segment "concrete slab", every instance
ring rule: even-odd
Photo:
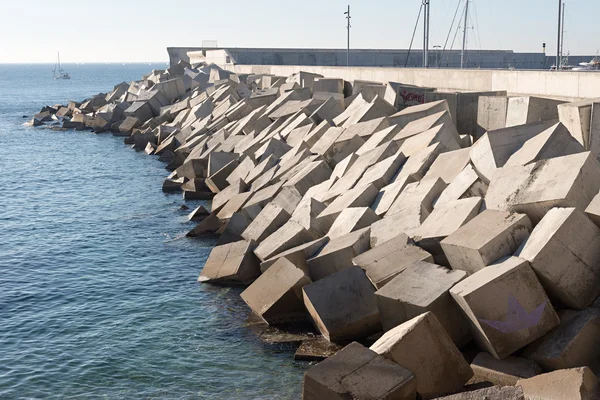
[[[459,391],[473,375],[472,370],[433,313],[427,312],[408,321],[385,333],[371,348],[375,352],[412,371],[417,380],[417,392],[425,399],[431,399],[442,395]]]
[[[247,284],[255,280],[260,274],[260,269],[258,261],[252,252],[253,243],[246,241],[237,242],[215,247],[206,262],[198,280],[200,282],[224,284]]]
[[[433,257],[424,250],[419,247],[412,244],[409,237],[405,234],[401,234],[394,238],[367,251],[352,259],[353,264],[359,266],[364,270],[376,289],[380,289],[405,270],[410,265],[418,261],[433,263]]]
[[[502,258],[511,255],[528,236],[532,228],[531,221],[526,215],[488,209],[475,217],[441,242],[442,248],[452,268],[466,271],[471,275]]]
[[[304,320],[308,315],[303,303],[302,288],[312,282],[302,270],[283,257],[264,273],[245,290],[241,293],[241,297],[252,310],[256,314],[267,323],[271,325],[284,324]]]
[[[559,324],[559,319],[535,274],[527,261],[516,257],[515,256],[477,272],[450,289],[451,294],[470,320],[472,334],[479,347],[485,350],[498,359],[503,359],[543,336]]]
[[[456,345],[460,347],[466,344],[470,339],[468,326],[461,313],[460,309],[450,295],[449,290],[459,282],[468,277],[465,271],[453,271],[441,266],[421,261],[416,261],[407,266],[405,270],[376,292],[377,302],[381,320],[384,331],[388,331],[409,320],[429,311],[432,312]]]
[[[415,398],[416,382],[412,373],[406,369],[380,356],[355,341],[331,357],[313,367],[304,375],[303,390],[302,396],[303,400],[320,400],[324,399],[341,400],[349,398],[358,399],[386,399],[411,400]]]
[[[600,294],[600,230],[584,213],[573,208],[555,208],[550,210],[533,230],[531,234],[515,254],[529,261],[545,289],[552,299],[574,309],[583,309],[590,305]]]
[[[353,266],[352,260],[357,256],[365,252],[370,249],[369,240],[370,228],[365,228],[330,240],[317,255],[307,260],[311,278],[316,282],[338,272],[342,271]]]
[[[358,267],[351,267],[303,287],[304,302],[316,326],[326,339],[333,342],[342,342],[367,337],[381,330],[375,296],[375,290],[363,271]]]

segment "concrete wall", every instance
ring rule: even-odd
[[[290,66],[245,65],[230,65],[224,67],[239,74],[246,73],[255,73],[287,76],[300,71],[310,72],[320,74],[326,77],[335,77],[342,78],[348,81],[361,80],[384,82],[390,81],[426,87],[432,87],[462,91],[506,91],[510,94],[521,95],[535,95],[567,99],[590,98],[600,97],[600,73],[592,72],[565,72],[510,70],[429,69],[415,68],[338,67]]]
[[[347,60],[346,49],[297,49],[263,48],[182,48],[174,47],[168,49],[171,65],[181,60],[190,61],[186,51],[203,51],[207,57],[211,57],[211,53],[219,53],[216,57],[222,58],[223,52],[227,52],[235,64],[254,65],[291,65],[314,66],[347,66]],[[465,68],[504,68],[549,70],[555,59],[542,53],[516,53],[510,50],[467,50]],[[422,49],[413,49],[410,53],[405,49],[394,50],[388,49],[350,49],[350,65],[368,67],[422,67]],[[432,49],[429,54],[429,64],[433,66],[438,64],[442,68],[460,68],[461,51],[456,50],[450,50],[443,52]],[[572,64],[591,60],[593,56],[573,56],[568,60]]]

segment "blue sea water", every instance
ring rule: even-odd
[[[215,241],[181,238],[192,226],[186,220],[187,212],[179,209],[183,202],[180,195],[163,195],[160,184],[168,173],[157,159],[134,151],[113,135],[31,128],[21,125],[42,107],[107,91],[119,82],[134,80],[162,64],[64,65],[73,77],[69,82],[52,80],[52,65],[0,65],[0,399],[40,398],[81,399],[298,399],[306,364],[293,362],[290,350],[267,346],[244,324],[249,311],[239,296],[240,290],[196,284],[196,279]]]

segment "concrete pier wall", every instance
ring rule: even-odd
[[[420,86],[462,91],[498,91],[505,90],[510,94],[547,96],[568,99],[593,98],[600,97],[600,73],[592,72],[561,72],[517,70],[430,69],[414,68],[341,67],[262,65],[224,65],[222,66],[239,74],[246,73],[257,73],[287,76],[300,71],[312,72],[328,77],[338,77],[349,81],[358,80],[364,80],[384,82],[391,81]]]

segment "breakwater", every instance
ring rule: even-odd
[[[599,134],[593,118],[594,101],[574,103],[533,97],[508,97],[506,91],[470,93],[450,92],[392,82],[348,81],[302,72],[286,77],[267,75],[237,75],[216,66],[179,63],[81,102],[45,107],[29,125],[56,125],[55,129],[91,129],[97,133],[111,131],[137,150],[157,156],[171,173],[162,184],[165,192],[181,192],[185,200],[212,199],[211,206],[195,208],[188,218],[198,224],[187,234],[195,238],[218,234],[217,243],[200,272],[200,283],[246,287],[240,297],[265,324],[282,329],[274,334],[282,341],[301,343],[295,357],[325,360],[306,373],[303,388],[304,399],[341,398],[435,398],[454,393],[464,399],[463,392],[488,385],[480,395],[518,398],[537,396],[558,380],[569,381],[572,393],[594,392],[597,355],[590,346],[577,347],[600,318],[595,302],[599,293],[596,245],[583,245],[571,235],[575,226],[589,244],[600,238],[597,222],[600,167],[594,145]],[[308,320],[321,337],[292,331]],[[553,256],[556,247],[564,246],[561,257]],[[568,271],[572,279],[560,279]]]

